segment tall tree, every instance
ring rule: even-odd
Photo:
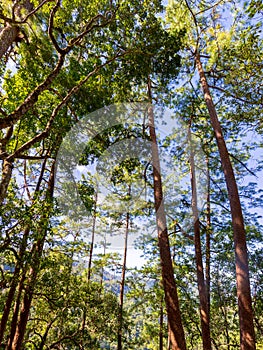
[[[237,291],[240,328],[240,346],[242,350],[250,350],[255,349],[255,337],[253,321],[253,316],[249,276],[248,254],[246,240],[246,235],[243,216],[237,184],[234,173],[233,168],[227,148],[213,99],[201,60],[201,51],[200,37],[202,28],[199,27],[199,23],[195,11],[202,15],[202,11],[195,10],[192,5],[185,0],[185,7],[184,11],[188,12],[188,18],[192,18],[193,27],[190,29],[189,34],[196,33],[191,43],[188,47],[193,55],[204,95],[204,99],[209,113],[211,123],[217,143],[226,183],[231,211],[232,221],[234,237],[233,236],[235,253]],[[193,47],[189,47],[192,43]]]
[[[240,199],[233,169],[229,154],[227,149],[222,130],[208,85],[200,58],[200,54],[197,51],[195,58],[199,75],[204,93],[204,97],[206,102],[217,142],[228,191],[228,195],[230,204],[234,236],[236,267],[236,274],[237,292],[239,311],[241,346],[241,350],[255,350],[255,337],[253,321],[253,315],[249,276],[248,256],[246,240],[246,234]]]
[[[149,106],[148,115],[151,143],[154,189],[154,201],[156,216],[156,221],[158,236],[158,242],[160,253],[161,266],[163,286],[164,286],[165,298],[166,305],[169,324],[171,341],[173,350],[186,350],[186,342],[182,322],[177,291],[177,287],[175,281],[170,249],[164,202],[159,154],[155,126],[153,106]],[[148,81],[148,93],[150,104],[152,101],[151,81],[149,76]]]
[[[203,344],[203,348],[207,350],[211,350],[212,348],[210,330],[210,319],[209,314],[208,295],[206,286],[205,275],[203,265],[203,258],[200,234],[200,223],[198,209],[198,198],[196,176],[196,171],[194,150],[191,133],[191,124],[192,120],[190,119],[189,129],[188,133],[188,137],[190,150],[189,160],[190,166],[191,187],[192,191],[192,202],[191,200],[193,214],[194,238],[195,252],[196,270],[198,287],[200,304],[200,312]]]

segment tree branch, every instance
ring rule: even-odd
[[[94,68],[94,70],[89,73],[79,84],[73,87],[63,99],[54,109],[48,122],[44,131],[34,137],[19,148],[12,154],[5,158],[9,161],[10,161],[20,156],[23,152],[27,150],[34,144],[42,140],[47,137],[50,131],[54,121],[57,115],[60,110],[68,101],[72,96],[74,94],[87,82],[87,80],[102,68],[113,61],[117,58],[124,56],[127,52],[121,54],[117,54],[113,57],[104,63]]]
[[[249,173],[257,178],[258,178],[258,176],[246,166],[247,165],[235,156],[233,154],[229,153],[230,157],[232,157],[234,159],[244,167]]]
[[[208,84],[209,88],[217,90],[222,92],[228,96],[238,100],[244,103],[248,104],[252,104],[256,105],[260,104],[258,102],[244,99],[233,94],[220,87],[213,85]]]
[[[39,96],[46,88],[50,86],[54,79],[56,78],[60,71],[64,63],[65,55],[63,54],[64,55],[60,55],[56,66],[52,72],[48,75],[44,81],[40,84],[30,93],[22,104],[18,107],[6,118],[0,119],[0,129],[3,129],[15,124],[18,120],[22,118],[28,111],[37,101]]]

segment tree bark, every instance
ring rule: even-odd
[[[13,166],[13,160],[9,161],[5,159],[3,162],[2,169],[2,177],[0,185],[0,205],[2,205],[6,197],[8,186],[10,182],[12,174]]]
[[[163,286],[164,286],[165,300],[166,305],[171,338],[172,350],[186,350],[186,342],[182,322],[176,285],[171,257],[170,247],[163,198],[162,181],[160,169],[160,164],[159,153],[155,128],[153,108],[150,104],[148,111],[150,136],[151,140],[152,163],[153,167],[154,195],[156,218],[158,237],[158,242],[160,254],[161,265]],[[151,85],[150,78],[148,80],[148,92],[150,103],[152,100]]]
[[[3,28],[2,29],[0,33],[0,59],[6,54],[9,48],[16,39],[19,33],[19,28],[17,25],[13,25],[9,23],[7,23],[7,25]]]
[[[13,167],[13,160],[8,160],[7,157],[6,147],[13,134],[13,126],[12,126],[7,130],[6,134],[4,138],[0,140],[1,148],[0,146],[1,152],[2,156],[3,154],[2,172],[2,176],[0,186],[0,206],[2,205],[7,193],[8,187],[11,179]]]
[[[21,298],[24,287],[24,282],[26,278],[26,268],[23,272],[19,282],[19,284],[16,299],[11,323],[9,335],[8,343],[6,347],[6,350],[11,350],[12,342],[14,338],[16,330],[17,323],[18,319],[21,301]]]
[[[19,37],[20,28],[19,28],[18,24],[15,23],[15,21],[10,19],[2,29],[0,32],[0,59],[7,53],[9,49],[12,45]],[[18,1],[14,2],[13,6],[12,11],[15,15],[21,22],[22,19],[21,10],[24,9],[27,13],[33,10],[33,5],[29,0],[25,0],[21,5]]]
[[[159,350],[163,350],[163,331],[164,321],[163,304],[163,297],[161,297],[160,306],[160,319],[159,323],[160,321],[159,336]]]
[[[200,313],[202,334],[203,350],[212,350],[211,340],[209,319],[208,310],[208,302],[206,285],[205,281],[203,265],[201,241],[200,236],[200,228],[198,211],[197,200],[197,193],[196,178],[195,165],[194,152],[192,146],[191,134],[190,125],[188,134],[190,146],[190,172],[191,178],[192,200],[192,208],[194,220],[194,236],[195,254],[196,270],[198,287],[200,306]]]
[[[240,329],[240,344],[241,350],[255,350],[255,334],[254,330],[252,304],[249,277],[248,255],[246,241],[246,235],[241,205],[236,180],[224,138],[222,130],[212,98],[201,62],[199,53],[197,52],[195,56],[196,63],[206,104],[209,112],[211,123],[215,134],[226,183],[231,211],[234,240],[237,292]]]

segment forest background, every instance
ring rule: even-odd
[[[216,1],[172,0],[165,4],[158,0],[132,1],[7,0],[0,2],[0,92],[1,164],[0,201],[1,205],[0,270],[0,349],[32,349],[181,349],[235,349],[248,350],[263,349],[262,204],[262,28],[263,6],[261,0],[239,1],[220,0]],[[135,247],[141,251],[144,259],[137,267],[127,267],[127,258]],[[113,249],[122,242],[122,253],[116,253]]]

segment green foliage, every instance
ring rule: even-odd
[[[0,235],[0,315],[3,315],[11,285],[16,283],[3,343],[5,347],[9,336],[15,302],[19,303],[21,310],[24,293],[33,280],[31,272],[35,269],[37,276],[32,285],[33,296],[23,344],[23,349],[116,349],[119,305],[118,297],[121,266],[121,255],[112,251],[106,234],[122,238],[125,225],[125,214],[129,211],[131,222],[130,234],[140,232],[135,244],[142,250],[146,263],[138,268],[127,270],[123,319],[123,349],[157,349],[159,342],[161,308],[164,314],[163,336],[165,345],[168,338],[167,318],[161,280],[153,201],[152,166],[145,161],[149,158],[149,148],[143,148],[140,159],[130,156],[130,143],[135,147],[149,143],[148,129],[141,121],[131,127],[117,122],[113,127],[108,127],[108,115],[103,115],[95,120],[91,112],[116,102],[148,100],[146,88],[149,75],[153,83],[153,97],[160,105],[173,108],[175,119],[188,124],[191,118],[193,134],[199,142],[209,163],[210,175],[211,229],[207,227],[208,210],[205,205],[200,209],[201,240],[204,257],[208,230],[211,238],[211,333],[215,348],[232,350],[239,346],[239,338],[231,219],[223,176],[213,132],[208,122],[208,115],[196,77],[193,53],[198,48],[223,128],[239,186],[246,224],[251,273],[251,285],[258,350],[262,345],[263,312],[262,265],[262,220],[259,209],[262,205],[262,191],[258,184],[262,170],[262,160],[258,147],[262,147],[262,26],[260,19],[263,7],[260,1],[252,0],[237,7],[231,1],[206,3],[198,1],[188,1],[196,17],[196,24],[185,2],[169,1],[165,14],[161,1],[97,1],[63,0],[54,15],[54,26],[50,28],[50,15],[55,5],[55,1],[48,1],[23,23],[19,23],[19,40],[12,43],[0,63],[1,88],[0,95],[0,122],[6,120],[30,99],[33,92],[41,86],[57,66],[62,50],[71,45],[58,72],[14,124],[10,138],[6,127],[1,132],[1,159],[11,155],[29,142],[29,148],[14,156],[13,171],[1,211]],[[161,148],[173,161],[165,166],[175,175],[164,181],[165,199],[170,243],[188,349],[195,349],[202,344],[199,317],[199,305],[194,257],[193,228],[191,224],[191,194],[186,136],[182,128],[176,132],[172,129],[160,142]],[[107,177],[107,193],[104,204],[97,203],[97,183],[90,173],[74,183],[64,184],[61,190],[78,189],[78,197],[73,204],[64,203],[68,216],[62,216],[56,201],[50,197],[52,165],[63,138],[73,125],[88,114],[95,134],[79,157],[79,166],[97,166],[98,173]],[[6,1],[0,3],[0,28],[6,24],[4,17],[12,18],[12,7],[16,2]],[[89,282],[87,268],[91,250],[92,220],[96,219],[94,253]],[[197,167],[205,174],[205,160],[197,158]],[[79,213],[79,198],[88,211]],[[87,33],[74,42],[74,38],[88,29]],[[38,6],[40,1],[30,0],[31,5]],[[31,143],[36,138],[44,132],[43,138]],[[183,177],[185,181],[184,187],[178,184]],[[41,250],[37,260],[36,247]],[[71,90],[73,95],[64,102]],[[23,294],[18,298],[20,285]],[[118,148],[126,140],[127,146]],[[21,9],[23,17],[27,10]],[[15,267],[19,273],[14,276]]]

